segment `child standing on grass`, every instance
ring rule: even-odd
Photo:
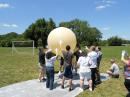
[[[57,56],[57,52],[56,51],[56,56],[52,56],[54,55],[51,50],[48,50],[46,53],[45,61],[46,63],[46,74],[47,78],[46,83],[46,88],[49,88],[51,91],[53,89],[54,77],[54,63],[56,60]]]
[[[43,50],[43,48],[39,48],[39,78],[40,82],[47,80],[43,77],[45,77],[45,68],[46,70],[45,65],[45,54]]]

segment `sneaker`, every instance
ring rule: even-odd
[[[79,88],[79,91],[81,92],[85,91],[81,88]]]
[[[69,91],[72,91],[74,89],[70,88],[69,87]]]
[[[96,81],[95,84],[97,85],[102,83],[100,80],[98,81]]]
[[[43,80],[38,80],[41,82],[43,82]]]
[[[64,89],[64,85],[61,85],[61,88]]]
[[[42,81],[46,81],[46,78],[43,78]]]
[[[92,91],[92,88],[89,88],[90,91]]]

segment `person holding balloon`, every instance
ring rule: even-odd
[[[49,35],[48,36],[47,43],[48,41],[48,47],[52,49],[54,53],[54,51],[57,47],[58,52],[58,56],[59,55],[63,56],[64,60],[64,71],[62,81],[61,88],[64,88],[64,82],[66,78],[69,79],[69,91],[73,90],[72,89],[72,77],[73,79],[72,70],[72,62],[73,54],[71,50],[74,50],[76,45],[76,37],[72,30],[64,27],[61,27],[57,28],[51,31]]]
[[[53,89],[54,79],[54,63],[56,60],[58,56],[57,53],[57,49],[56,52],[56,56],[52,56],[55,54],[53,54],[51,49],[49,49],[46,53],[45,58],[45,60],[46,64],[45,62],[46,66],[46,77],[47,75],[46,84],[46,88],[49,88],[51,91]]]
[[[64,59],[64,71],[61,85],[61,88],[64,89],[64,82],[66,78],[69,79],[69,91],[73,90],[72,89],[72,80],[73,76],[72,71],[72,62],[73,54],[70,50],[71,48],[68,44],[66,47],[66,50],[62,50],[63,55]]]
[[[73,67],[75,70],[76,76],[77,74],[77,64],[78,60],[81,55],[82,52],[80,46],[77,46],[75,52],[74,50],[74,55],[76,58],[75,62],[74,63]]]

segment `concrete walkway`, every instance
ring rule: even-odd
[[[68,91],[67,82],[65,82],[65,89],[61,89],[60,84],[61,79],[58,79],[58,75],[55,75],[54,89],[50,91],[50,90],[46,88],[45,83],[46,82],[39,82],[39,80],[38,79],[30,80],[14,84],[0,88],[0,97],[74,97],[80,93],[79,88],[79,76],[74,76],[73,85],[74,83],[74,90],[70,92]],[[101,77],[102,81],[104,81],[110,78],[108,76],[107,74],[103,74],[102,72]],[[85,82],[85,85],[87,85],[87,82]]]

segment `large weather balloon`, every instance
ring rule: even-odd
[[[61,55],[61,49],[65,49],[67,45],[70,45],[72,51],[73,49],[74,51],[76,44],[76,37],[72,30],[69,29],[64,27],[61,27],[57,28],[51,31],[48,37],[47,43],[48,41],[48,46],[51,50],[52,49],[53,52],[56,52],[57,49],[58,53],[59,54]]]

